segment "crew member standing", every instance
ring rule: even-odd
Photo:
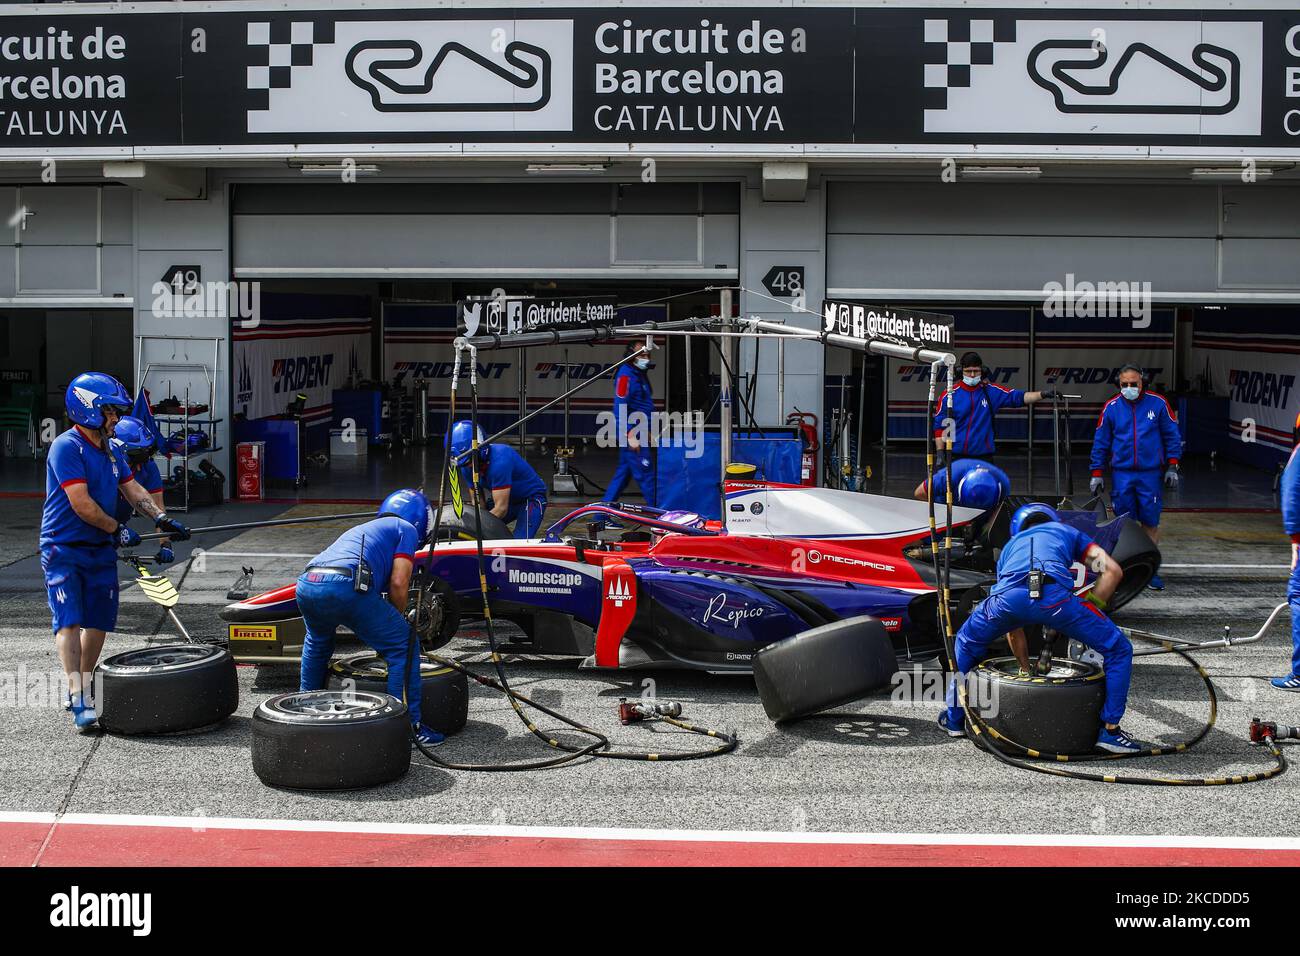
[[[1138,521],[1155,544],[1160,540],[1159,524],[1163,505],[1162,481],[1171,488],[1177,486],[1182,442],[1174,410],[1164,397],[1145,389],[1143,371],[1136,365],[1124,365],[1119,374],[1120,393],[1104,405],[1099,417],[1092,450],[1090,492],[1097,496],[1104,488],[1103,469],[1111,468],[1111,502],[1116,514],[1128,513]],[[1164,582],[1156,574],[1148,585],[1155,590],[1164,590]]]
[[[1046,504],[1034,503],[1019,508],[1011,520],[1011,538],[998,559],[997,579],[988,596],[972,612],[957,634],[955,648],[958,676],[966,675],[982,658],[991,642],[1000,636],[1019,631],[1029,624],[1043,624],[1103,654],[1106,690],[1096,748],[1113,753],[1137,752],[1146,749],[1120,729],[1130,683],[1132,644],[1103,612],[1123,574],[1118,564],[1083,532],[1060,522],[1057,513]],[[949,709],[939,717],[939,726],[952,736],[964,736],[964,711],[956,704],[955,681],[949,685]],[[1080,560],[1099,577],[1086,599],[1073,594],[1071,564]],[[1022,637],[1011,645],[1023,669],[1030,669]]]
[[[300,687],[303,692],[325,689],[337,628],[342,624],[383,657],[387,666],[387,693],[406,703],[414,735],[425,746],[441,743],[444,736],[421,723],[421,676],[417,641],[405,616],[415,553],[424,541],[431,526],[431,505],[423,493],[414,489],[403,489],[388,495],[381,504],[379,516],[345,532],[312,560],[298,580],[295,597],[306,628],[301,660]]]
[[[1289,691],[1300,691],[1300,417],[1297,417],[1294,435],[1295,446],[1282,476],[1280,490],[1284,529],[1290,537],[1292,557],[1290,578],[1287,595],[1291,615],[1293,648],[1291,670],[1288,676],[1271,679],[1272,686]]]
[[[486,444],[481,428],[478,433],[479,461],[479,486],[483,488],[492,514],[507,523],[514,522],[514,537],[521,539],[536,537],[542,523],[547,503],[545,483],[537,473],[513,447],[501,443]],[[468,419],[453,424],[450,443],[451,455],[460,463],[462,488],[470,488],[472,475],[468,462],[473,444],[474,426]]]
[[[655,409],[651,385],[647,375],[652,363],[643,343],[634,341],[628,345],[626,354],[644,353],[620,367],[615,380],[613,414],[615,427],[619,436],[619,464],[602,500],[607,504],[618,502],[630,477],[638,484],[646,505],[653,507],[657,501],[656,479],[650,446],[651,428]]]
[[[135,479],[123,454],[110,443],[120,417],[131,409],[131,398],[119,381],[104,373],[88,372],[74,377],[65,394],[65,408],[73,426],[52,441],[47,457],[47,488],[40,533],[41,560],[58,652],[68,683],[67,705],[78,729],[89,729],[97,719],[88,683],[108,633],[115,627],[119,600],[115,547],[132,547],[141,541],[139,534],[115,518],[120,493],[135,511],[154,520],[155,526],[180,541],[190,538],[188,528],[167,516]]]
[[[140,486],[146,490],[159,510],[164,510],[162,477],[154,460],[156,445],[148,430],[140,419],[127,415],[120,418],[115,428],[112,443],[126,457],[132,476]],[[176,559],[170,538],[163,538],[159,540],[159,549],[155,556],[155,563],[161,565],[172,563]],[[134,510],[124,495],[119,497],[116,515],[118,521],[125,524],[135,515]]]
[[[1026,406],[1058,396],[1055,390],[1027,391],[1006,388],[984,380],[983,360],[977,352],[969,351],[961,356],[961,380],[953,389],[945,391],[937,403],[933,423],[933,435],[939,452],[950,449],[954,459],[969,458],[988,458],[995,454],[994,417],[1001,408]],[[952,409],[948,405],[949,391],[952,398]]]

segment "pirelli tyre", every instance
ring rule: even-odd
[[[412,747],[411,729],[405,704],[387,694],[364,691],[327,690],[281,694],[260,703],[253,714],[252,762],[255,775],[268,786],[301,790],[348,790],[372,787],[394,781],[408,772]]]
[[[100,727],[110,733],[128,735],[165,734],[188,732],[214,725],[229,717],[238,707],[239,696],[235,662],[225,647],[195,643],[147,647],[113,655],[100,663],[96,671],[96,699]]]
[[[473,540],[480,537],[486,540],[512,539],[513,534],[505,523],[485,508],[478,509],[477,515],[467,496],[466,505],[461,516],[457,516],[452,506],[448,504],[442,508],[438,522],[437,539],[441,541],[458,540]]]
[[[1110,555],[1120,566],[1123,571],[1123,576],[1109,602],[1110,611],[1118,610],[1144,592],[1161,565],[1161,552],[1137,521],[1126,519],[1118,540]]]
[[[897,668],[896,654],[883,624],[872,616],[859,616],[822,625],[762,648],[754,655],[752,663],[754,677],[766,714],[775,722],[793,721],[860,698],[889,684]]]
[[[468,714],[468,680],[464,673],[421,657],[421,723],[445,735],[456,734],[465,727]],[[345,689],[350,685],[356,689],[376,693],[387,693],[387,664],[383,658],[374,654],[364,654],[332,662],[329,671],[330,688]]]
[[[1051,671],[1045,676],[1019,676],[1019,666],[1013,657],[994,657],[981,662],[968,677],[967,692],[968,705],[998,734],[1037,753],[1074,755],[1090,753],[1094,748],[1100,726],[1100,714],[1105,694],[1104,676],[1101,668],[1091,663],[1054,657]],[[1015,756],[1023,753],[1019,748],[1001,743],[999,748]]]

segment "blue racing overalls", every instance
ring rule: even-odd
[[[132,480],[131,470],[121,451],[109,445],[107,451],[96,446],[75,426],[53,439],[47,457],[47,488],[40,533],[41,560],[54,632],[71,626],[111,632],[115,626],[118,608],[118,580],[115,550],[109,533],[82,520],[73,509],[65,489],[76,484],[86,484],[91,499],[108,515],[115,514],[120,499],[119,488]]]
[[[1296,546],[1300,544],[1300,444],[1293,451],[1283,474],[1281,484],[1281,499],[1284,527],[1293,546],[1293,560],[1287,595],[1291,616],[1293,645],[1292,674],[1300,677],[1300,562],[1295,559]]]
[[[388,589],[394,559],[412,560],[417,544],[417,529],[405,520],[388,514],[348,530],[328,548],[316,556],[298,580],[295,597],[306,628],[300,675],[300,690],[307,691],[324,689],[327,685],[327,668],[333,651],[337,628],[343,625],[384,658],[387,664],[387,693],[406,702],[411,722],[419,724],[421,713],[421,681],[417,641],[406,618],[383,595]],[[372,573],[371,587],[365,593],[354,590],[354,574],[361,555],[364,537],[364,558]]]
[[[615,394],[613,410],[615,425],[619,435],[619,464],[603,498],[604,503],[618,502],[629,479],[635,480],[647,505],[653,507],[657,501],[657,486],[650,445],[654,408],[652,390],[646,372],[629,364],[620,368],[615,381]],[[627,443],[629,433],[636,437],[640,446],[639,450],[633,451]]]
[[[1174,410],[1162,396],[1144,390],[1134,402],[1118,395],[1107,402],[1099,415],[1091,457],[1092,477],[1101,477],[1105,466],[1111,469],[1111,502],[1116,514],[1128,513],[1146,527],[1158,528],[1163,505],[1162,477],[1167,468],[1178,463],[1183,448]]]
[[[1131,674],[1132,644],[1102,611],[1073,594],[1071,563],[1082,558],[1092,543],[1085,533],[1061,523],[1049,522],[1028,528],[1011,539],[998,558],[998,579],[986,600],[976,607],[957,634],[955,664],[960,675],[965,675],[981,660],[992,640],[1028,624],[1041,624],[1082,643],[1103,655],[1106,692],[1100,719],[1106,724],[1118,724],[1124,713]],[[956,702],[955,681],[949,683],[948,712],[949,727],[961,727],[965,715]],[[1033,567],[1042,571],[1047,582],[1037,600],[1029,597],[1028,576]]]
[[[1023,406],[1025,391],[1017,389],[1008,389],[986,381],[973,387],[961,382],[951,389],[952,409],[948,407],[949,392],[945,391],[936,404],[933,426],[935,439],[944,437],[947,419],[951,416],[953,423],[953,445],[951,451],[954,458],[975,457],[987,457],[995,454],[994,427],[994,415],[1000,408]]]
[[[514,537],[518,539],[536,538],[547,504],[547,486],[537,473],[513,447],[503,444],[486,445],[488,455],[485,474],[480,474],[480,485],[488,490],[487,501],[492,504],[495,491],[510,488],[509,503],[504,519],[508,523],[514,521]],[[469,467],[461,466],[462,487],[470,488],[472,476]]]

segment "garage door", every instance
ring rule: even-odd
[[[735,183],[351,183],[349,184],[247,184],[236,186],[233,207],[235,275],[240,278],[303,277],[462,278],[590,278],[735,279],[738,264],[739,186]]]

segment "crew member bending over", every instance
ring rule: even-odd
[[[547,504],[545,483],[537,473],[513,447],[501,443],[485,444],[483,433],[478,429],[479,463],[479,483],[487,495],[490,488],[488,505],[492,514],[506,522],[515,522],[514,535],[518,540],[537,537]],[[453,458],[460,462],[462,488],[471,488],[471,470],[468,463],[475,434],[471,421],[463,420],[453,424],[450,446]]]
[[[443,735],[421,724],[421,676],[417,641],[405,616],[414,556],[430,530],[432,511],[427,497],[416,489],[404,489],[390,494],[381,504],[379,516],[345,532],[312,560],[297,582],[296,597],[306,628],[301,664],[300,689],[304,691],[324,690],[337,627],[344,626],[383,657],[387,666],[387,693],[406,703],[414,735],[424,745],[435,745],[443,741]]]

